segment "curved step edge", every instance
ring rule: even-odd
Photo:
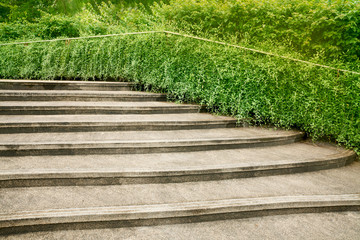
[[[114,141],[103,141],[68,143],[29,143],[31,144],[21,143],[16,144],[12,143],[0,145],[0,156],[7,156],[48,155],[93,154],[121,154],[150,153],[181,152],[188,151],[199,151],[227,149],[258,147],[281,145],[293,143],[302,140],[305,134],[301,132],[297,132],[295,133],[289,133],[288,135],[277,137],[266,137],[248,138],[244,139],[240,138],[218,139],[181,140],[165,141],[124,141],[120,142]]]
[[[206,112],[206,108],[199,106],[184,106],[180,105],[178,106],[154,107],[116,107],[114,106],[110,107],[92,106],[94,107],[84,106],[72,106],[68,107],[64,106],[52,106],[48,107],[28,106],[0,106],[0,115],[54,115],[61,114],[65,115],[74,114],[153,114],[176,113],[193,113]]]
[[[347,150],[342,153],[327,156],[321,158],[304,161],[294,162],[288,161],[288,163],[280,162],[281,163],[271,162],[266,165],[260,165],[244,166],[240,165],[200,167],[183,169],[154,170],[134,169],[129,169],[125,171],[114,171],[114,169],[98,169],[98,171],[93,171],[78,169],[75,171],[59,169],[40,170],[42,169],[5,171],[0,172],[0,188],[25,187],[56,186],[70,186],[75,185],[79,186],[94,185],[136,184],[168,183],[198,181],[209,181],[240,178],[244,178],[286,174],[316,171],[342,167],[351,163],[357,158],[355,152]]]
[[[216,128],[231,128],[236,127],[237,120],[211,120],[207,121],[152,121],[144,122],[146,121],[134,122],[41,122],[29,123],[25,122],[21,123],[0,123],[0,132],[9,134],[16,133],[29,133],[52,132],[75,132],[79,131],[83,132],[102,131],[150,131],[173,130],[207,129]]]
[[[7,234],[32,231],[45,231],[63,229],[99,228],[120,227],[182,223],[253,217],[257,216],[287,214],[338,211],[360,211],[360,194],[344,194],[342,195],[323,195],[301,196],[283,196],[256,198],[230,199],[207,201],[146,205],[122,206],[84,208],[54,209],[32,211],[27,211],[4,214],[0,214],[0,234]]]
[[[0,79],[0,83],[18,84],[20,85],[25,83],[28,84],[41,84],[39,85],[46,84],[53,84],[55,85],[60,84],[89,85],[135,85],[135,83],[134,82],[120,81],[92,81],[82,80],[84,81],[78,80],[41,80],[21,79]]]
[[[58,90],[62,89],[71,90],[97,88],[101,89],[106,88],[110,89],[119,88],[130,89],[137,85],[133,82],[117,81],[118,82],[110,81],[80,81],[58,80],[32,80],[4,79],[0,79],[0,89],[21,90]]]
[[[80,93],[79,91],[73,92],[71,90],[58,92],[54,91],[43,92],[29,90],[29,91],[16,90],[12,91],[8,90],[0,90],[0,101],[130,101],[134,102],[153,101],[167,101],[167,95],[162,93],[137,92],[135,91],[112,91],[111,93],[107,92],[100,93],[99,91],[85,91]]]

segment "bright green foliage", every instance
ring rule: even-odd
[[[69,43],[59,42],[24,45],[0,46],[0,78],[65,79],[77,78],[87,80],[119,77],[137,81],[145,85],[147,89],[168,92],[174,99],[205,104],[213,111],[256,123],[271,123],[279,126],[300,128],[315,138],[325,137],[344,144],[360,153],[360,76],[353,74],[348,74],[282,59],[190,39],[172,36],[149,35],[75,41]],[[56,38],[152,30],[172,30],[229,42],[328,65],[360,71],[360,2],[356,0],[173,0],[161,2],[157,0],[134,1],[128,0],[31,0],[0,0],[0,42]]]
[[[82,11],[74,16],[68,16],[61,14],[53,15],[43,12],[41,17],[36,19],[31,22],[20,22],[0,23],[0,41],[5,42],[19,40],[50,39],[61,37],[73,37],[95,35],[100,35],[133,31],[141,31],[155,28],[153,16],[149,14],[145,6],[141,4],[137,5],[137,8],[131,8],[112,4],[111,2],[103,3],[94,5],[89,4],[85,5]]]
[[[275,52],[280,48],[285,48],[290,52],[296,52],[302,55],[303,59],[311,58],[320,54],[325,58],[323,62],[327,62],[341,58],[348,62],[359,61],[360,57],[360,1],[356,0],[228,0],[172,0],[161,3],[157,0],[133,1],[128,0],[124,1],[116,0],[107,1],[95,0],[31,0],[27,1],[13,0],[0,0],[0,22],[6,20],[6,23],[0,23],[0,41],[4,41],[32,39],[47,39],[55,37],[66,37],[115,33],[130,31],[154,30],[159,28],[184,32],[195,35],[235,42],[241,45],[257,47],[265,45],[271,46]]]
[[[325,0],[180,0],[173,0],[167,5],[158,5],[152,9],[157,15],[176,26],[176,30],[186,30],[194,35],[207,36],[216,36],[222,38],[237,36],[238,41],[246,40],[250,44],[269,41],[285,45],[298,52],[311,56],[323,51],[327,57],[335,58],[341,55],[353,60],[360,58],[360,1],[354,0],[335,0],[331,1]]]
[[[49,0],[0,0],[0,22],[4,21],[19,22],[28,21],[37,18],[41,16],[41,10],[45,10],[46,6],[50,6],[53,1]]]
[[[88,80],[98,78],[119,77],[140,82],[148,89],[170,93],[171,97],[180,101],[189,101],[208,105],[210,110],[223,114],[233,115],[242,120],[252,120],[256,123],[272,123],[279,126],[300,128],[316,138],[328,137],[355,149],[359,153],[360,139],[360,75],[339,73],[335,71],[233,48],[169,35],[158,34],[156,35],[147,35],[73,41],[69,44],[62,42],[6,46],[0,47],[0,77],[4,78],[65,79],[78,78]]]
[[[60,15],[52,15],[46,14],[36,23],[29,23],[25,24],[16,22],[17,23],[5,24],[0,24],[0,39],[4,41],[24,40],[31,39],[51,39],[63,36],[68,37],[76,37],[80,36],[80,32],[81,26],[79,22]]]
[[[96,8],[104,3],[114,5],[117,10],[121,11],[125,7],[137,8],[140,4],[146,7],[147,10],[149,10],[149,6],[159,0],[143,0],[139,1],[129,0],[64,0],[0,0],[0,22],[16,22],[21,21],[36,22],[39,17],[41,17],[42,13],[44,12],[52,14],[60,14],[68,16],[73,16],[82,11],[84,7],[89,6],[89,5],[95,8],[98,14],[101,10]],[[164,0],[161,2],[168,2],[168,0]]]
[[[80,32],[78,28],[74,22],[72,20],[65,17],[59,16],[53,16],[48,14],[41,18],[38,25],[41,29],[39,29],[39,34],[42,39],[49,39],[56,38],[61,36],[76,37],[80,36]]]
[[[72,36],[79,34],[84,35],[113,33],[121,31],[151,30],[160,26],[200,36],[205,36],[224,40],[233,39],[243,44],[252,45],[267,42],[271,45],[284,46],[305,56],[312,57],[319,53],[331,59],[342,57],[349,61],[358,60],[360,56],[360,1],[356,0],[226,0],[172,0],[157,4],[158,0],[130,1],[111,0],[106,1],[98,0],[32,0],[26,1],[12,0],[6,1],[0,0],[0,20],[4,19],[10,23],[0,25],[0,41],[6,41],[14,37],[29,38],[33,36],[44,38],[55,36]],[[50,26],[46,26],[48,30],[38,30],[38,24],[43,29],[45,23],[50,21]],[[27,26],[18,28],[18,22],[21,22]],[[59,15],[49,17],[49,13]],[[64,26],[70,25],[69,29]]]

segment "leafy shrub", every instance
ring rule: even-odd
[[[136,8],[129,7],[125,7],[125,5],[115,5],[110,2],[107,3],[103,2],[100,4],[87,4],[81,12],[71,17],[64,15],[52,15],[42,11],[42,16],[32,22],[24,21],[17,21],[5,23],[0,23],[0,41],[28,40],[41,39],[49,39],[61,37],[73,37],[95,35],[101,35],[131,31],[138,31],[147,30],[151,28],[155,28],[153,17],[147,13],[144,5],[138,4]]]
[[[8,16],[10,14],[11,10],[11,6],[7,5],[9,4],[1,3],[0,1],[0,22],[4,22],[6,20],[6,16]]]
[[[149,15],[144,5],[139,3],[136,6],[136,8],[130,7],[126,7],[125,4],[121,4],[115,5],[110,2],[107,3],[103,2],[94,6],[90,4],[86,5],[82,12],[77,15],[79,19],[83,26],[91,26],[94,24],[102,24],[106,26],[111,29],[111,32],[123,32],[130,31],[147,30],[153,28],[153,19],[151,15]]]
[[[0,78],[25,78],[46,79],[63,78],[102,79],[119,77],[133,80],[144,84],[146,88],[169,93],[174,99],[199,103],[208,105],[210,109],[218,113],[232,115],[240,119],[253,119],[257,123],[272,123],[278,126],[289,127],[296,127],[305,131],[315,138],[328,137],[355,149],[359,153],[360,139],[360,75],[344,73],[283,59],[214,44],[173,36],[166,36],[161,34],[72,41],[71,43],[59,42],[24,45],[2,46],[0,58]]]
[[[35,30],[32,26],[22,23],[14,23],[8,24],[4,23],[0,23],[0,41],[7,41],[25,39],[31,39],[35,38],[34,31]]]
[[[290,47],[294,50],[312,56],[319,52],[325,52],[327,57],[335,58],[344,55],[353,60],[360,58],[360,7],[360,2],[355,0],[337,0],[333,1],[323,0],[201,0],[173,0],[168,4],[157,4],[152,8],[156,15],[176,26],[176,30],[185,30],[196,35],[208,35],[223,38],[236,35],[239,41],[245,39],[251,44],[267,41],[277,42]]]
[[[171,36],[157,35],[153,36],[137,36],[90,40],[80,40],[69,43],[61,42],[11,46],[0,46],[0,78],[67,79],[78,78],[85,79],[127,78],[144,84],[146,88],[169,93],[175,100],[195,102],[208,105],[212,111],[235,116],[240,119],[252,119],[256,123],[271,123],[279,126],[300,128],[315,138],[328,137],[355,149],[359,154],[360,138],[360,75],[343,73],[282,59],[213,44]],[[360,2],[353,0],[228,0],[170,0],[170,4],[153,4],[150,15],[147,7],[137,4],[122,4],[116,1],[101,3],[91,0],[92,4],[84,7],[82,11],[71,17],[63,15],[50,15],[42,11],[42,18],[0,24],[0,41],[82,36],[143,30],[170,29],[218,39],[229,39],[248,46],[259,46],[278,52],[283,50],[290,56],[298,58],[300,52],[304,58],[314,57],[323,62],[329,61],[340,67],[344,65],[359,69],[360,45]],[[15,17],[15,9],[7,13]],[[337,58],[347,59],[345,64]]]
[[[79,26],[77,26],[75,22],[71,19],[65,16],[45,14],[39,21],[38,24],[39,28],[39,34],[42,39],[50,39],[59,37],[63,36],[72,37],[76,37],[80,36]]]
[[[80,29],[81,27],[77,21],[72,18],[67,17],[58,15],[54,16],[48,14],[44,14],[44,15],[39,21],[34,23],[25,22],[0,23],[0,41],[28,40],[39,39],[51,39],[59,37],[76,37],[80,36]]]

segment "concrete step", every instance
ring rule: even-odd
[[[175,223],[183,221],[186,217],[186,222],[207,221],[226,218],[228,214],[233,218],[239,218],[261,216],[259,212],[265,209],[271,214],[283,214],[289,212],[289,205],[293,209],[297,209],[296,213],[313,212],[314,210],[318,212],[337,211],[360,211],[360,194],[348,194],[346,195],[325,195],[303,196],[291,196],[239,199],[233,199],[210,201],[148,205],[139,205],[116,207],[103,207],[89,208],[67,209],[54,209],[35,211],[29,211],[6,215],[0,215],[0,233],[16,233],[30,230],[33,231],[46,229],[55,230],[62,225],[67,225],[77,229],[86,227],[88,229],[103,227],[107,227],[136,226],[141,225],[161,224]],[[194,216],[193,211],[199,212],[203,215]]]
[[[28,133],[51,132],[71,132],[106,131],[140,131],[145,130],[150,131],[159,130],[157,131],[172,130],[197,129],[228,128],[237,126],[234,118],[219,116],[208,114],[184,114],[127,114],[117,115],[119,114],[95,115],[35,115],[0,115],[0,129],[1,133]]]
[[[152,184],[97,186],[38,187],[28,188],[0,188],[1,204],[3,211],[0,217],[0,232],[4,234],[43,230],[94,228],[125,227],[143,225],[153,225],[253,217],[257,216],[312,212],[345,211],[360,211],[360,179],[358,174],[360,170],[360,163],[355,162],[348,166],[341,168],[308,173],[215,181],[160,184]]]
[[[0,90],[0,101],[107,101],[127,101],[134,102],[138,101],[142,102],[147,101],[166,101],[166,95],[157,93],[138,92],[132,91],[98,91],[76,90],[53,90],[51,91],[47,90]]]
[[[115,155],[53,156],[0,157],[0,187],[18,187],[82,185],[136,184],[142,184],[216,180],[284,174],[320,170],[341,167],[351,163],[356,157],[356,153],[327,144],[316,144],[308,142],[301,142],[287,145],[257,148],[253,149],[241,149],[195,152],[148,154]]]
[[[0,104],[0,115],[47,115],[92,114],[160,114],[183,113],[195,113],[204,112],[205,108],[199,105],[183,104],[179,104],[167,102],[99,102],[51,101],[34,102],[30,101],[23,102],[13,101],[2,101]]]
[[[327,144],[315,144],[303,141],[304,134],[297,131],[288,131],[270,128],[228,128],[236,125],[236,119],[197,113],[201,108],[197,106],[166,103],[166,95],[127,91],[134,85],[126,83],[13,81],[12,81],[0,80],[0,176],[0,235],[33,231],[107,228],[196,222],[273,215],[335,211],[360,211],[360,163],[354,160],[357,156],[352,152]]]
[[[134,88],[135,84],[131,82],[120,82],[88,81],[67,81],[59,80],[61,81],[47,80],[0,80],[0,89],[15,90],[86,90],[109,91],[129,91]]]
[[[191,240],[208,239],[219,240],[256,239],[260,240],[265,239],[290,240],[342,240],[346,239],[351,240],[358,240],[360,229],[360,212],[352,211],[344,211],[346,212],[310,213],[256,217],[250,218],[222,220],[217,221],[167,225],[130,227],[101,229],[87,229],[34,232],[4,236],[4,240],[17,240],[30,239],[43,240],[54,239],[58,240],[69,239],[97,239],[118,240],[121,235],[121,239],[162,240]]]
[[[295,131],[276,130],[261,128],[218,128],[214,129],[186,130],[162,131],[153,131],[89,132],[47,133],[36,133],[0,134],[0,156],[53,155],[90,154],[130,154],[176,152],[198,151],[228,149],[260,147],[287,144],[299,141],[304,137],[303,133]]]

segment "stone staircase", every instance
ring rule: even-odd
[[[214,221],[289,214],[360,211],[360,165],[354,152],[326,143],[313,143],[305,139],[303,132],[257,127],[236,127],[236,120],[232,118],[207,114],[201,106],[166,102],[166,95],[131,91],[134,85],[126,82],[29,81],[21,80],[0,80],[0,207],[0,235],[9,235],[29,232],[54,231],[68,231],[76,229],[105,229],[163,225]]]

